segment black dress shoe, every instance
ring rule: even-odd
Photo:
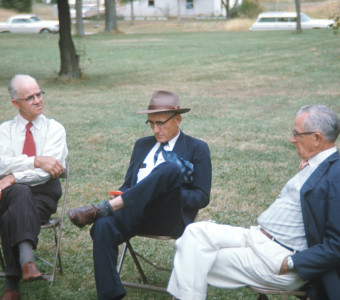
[[[11,289],[7,288],[6,288],[2,297],[1,300],[20,300],[21,298],[21,297],[20,293],[17,292]]]
[[[80,228],[84,227],[85,225],[92,224],[99,216],[99,209],[93,204],[89,206],[88,206],[69,209],[67,212],[68,217],[69,217],[73,224]]]

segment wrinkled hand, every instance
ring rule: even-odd
[[[0,199],[1,201],[2,192],[5,188],[14,184],[16,180],[15,181],[15,177],[11,174],[10,174],[6,176],[0,180]]]
[[[55,159],[54,157],[42,156],[36,156],[34,160],[34,166],[38,168],[40,168],[51,175],[52,178],[58,178],[64,171],[64,169],[62,165],[59,160]]]
[[[287,265],[288,256],[286,257],[285,257],[282,263],[280,270],[279,275],[282,275],[288,273],[290,271]]]

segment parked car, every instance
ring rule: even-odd
[[[59,21],[41,20],[37,15],[16,15],[8,18],[6,22],[0,23],[0,32],[23,33],[57,33],[59,30]]]
[[[98,14],[98,10],[97,5],[83,5],[82,8],[82,18],[84,19],[88,19]],[[71,19],[75,19],[76,17],[76,11],[75,7],[70,7],[70,13]],[[103,7],[99,7],[99,14],[103,14],[105,13],[105,9]]]
[[[276,30],[296,30],[296,20],[297,16],[296,12],[264,12],[259,15],[256,21],[250,28],[251,31]],[[329,28],[336,26],[336,21],[329,19],[313,19],[301,12],[301,28],[304,29]]]

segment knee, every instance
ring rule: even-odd
[[[17,202],[20,203],[22,203],[23,199],[25,201],[29,201],[29,199],[33,199],[33,197],[29,196],[33,194],[32,193],[29,186],[22,184],[15,184],[11,186],[10,185],[8,193],[6,193],[6,197],[9,197],[11,205],[12,205]]]
[[[158,166],[160,167],[161,173],[168,177],[169,179],[173,178],[177,180],[178,179],[180,179],[181,175],[181,173],[180,168],[173,163],[166,162]]]
[[[201,222],[195,222],[188,225],[186,227],[180,239],[178,240],[180,244],[186,240],[200,239],[202,236],[206,235],[208,222],[204,221],[199,221]]]
[[[104,241],[110,238],[113,238],[119,234],[119,232],[114,223],[113,217],[112,216],[108,216],[106,217],[102,217],[97,219],[94,223],[90,231],[91,236],[93,240],[100,242],[100,241]]]

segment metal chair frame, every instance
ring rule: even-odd
[[[143,283],[138,283],[127,281],[122,281],[123,285],[127,287],[137,288],[146,290],[151,291],[163,293],[167,293],[166,288],[153,285],[149,285],[147,277],[141,265],[140,260],[151,266],[155,269],[162,271],[171,272],[171,270],[167,268],[162,267],[155,264],[133,249],[130,241],[126,241],[123,245],[119,261],[117,268],[117,272],[120,274],[123,266],[124,260],[126,256],[128,250],[138,271],[141,277]],[[257,300],[268,300],[268,297],[266,295],[280,295],[282,300],[288,300],[289,296],[302,297],[306,297],[306,293],[302,290],[294,291],[283,290],[265,289],[258,288],[249,286],[248,288],[252,291],[258,294]],[[167,240],[176,239],[175,237],[167,236],[141,235],[139,236],[144,237],[160,240]]]
[[[258,296],[257,300],[268,300],[268,299],[267,295],[277,295],[281,296],[281,299],[284,300],[288,300],[289,298],[289,296],[293,296],[303,299],[303,297],[307,297],[306,294],[306,292],[302,290],[293,291],[283,290],[277,290],[267,289],[252,287],[250,285],[249,289],[257,293],[259,295]]]
[[[121,254],[117,268],[117,272],[120,274],[123,266],[124,260],[126,256],[127,250],[128,250],[139,273],[142,279],[142,283],[138,283],[126,281],[122,281],[122,285],[129,287],[142,289],[150,291],[158,292],[163,293],[167,293],[166,288],[153,285],[150,285],[143,269],[139,260],[143,260],[147,264],[157,270],[161,271],[165,271],[170,274],[171,270],[157,265],[152,262],[139,253],[134,250],[130,242],[131,241],[126,241],[123,245],[122,249]],[[145,235],[140,235],[138,236],[149,238],[160,240],[170,240],[175,239],[175,237],[167,236]]]
[[[53,269],[50,274],[43,274],[43,279],[48,281],[53,285],[54,280],[57,267],[57,263],[59,266],[59,273],[62,274],[63,272],[61,257],[60,248],[61,239],[63,223],[66,207],[67,198],[68,194],[69,182],[69,166],[66,161],[66,168],[64,173],[59,177],[65,180],[63,194],[62,199],[61,211],[58,217],[52,216],[48,222],[41,225],[41,230],[52,229],[54,230],[54,245],[48,250],[55,248],[55,252],[54,261],[52,262],[49,261],[40,256],[35,256],[35,260],[36,259],[41,261]],[[5,264],[2,252],[0,247],[0,264],[3,271],[5,268]],[[0,272],[0,277],[6,277],[6,274],[4,272]]]

